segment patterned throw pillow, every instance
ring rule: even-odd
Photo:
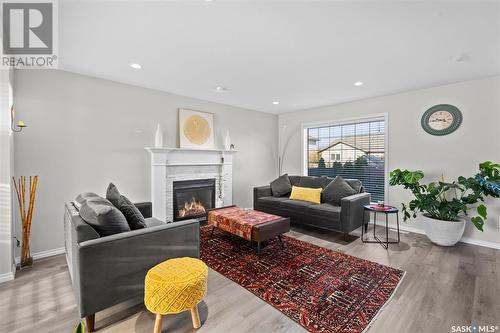
[[[146,228],[145,218],[135,205],[126,197],[120,194],[116,186],[112,183],[110,183],[107,190],[106,197],[116,208],[118,208],[125,217],[131,230],[139,229]]]

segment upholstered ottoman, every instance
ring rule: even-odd
[[[194,328],[200,328],[200,322],[197,305],[205,296],[207,289],[207,285],[208,267],[200,260],[188,257],[171,259],[157,265],[149,270],[145,279],[145,291],[144,302],[147,309],[151,312],[156,314],[154,333],[161,333],[162,319],[162,315],[179,313],[190,309]]]

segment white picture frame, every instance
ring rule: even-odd
[[[214,130],[214,114],[212,113],[182,108],[178,108],[178,117],[179,121],[178,125],[179,141],[179,148],[188,149],[215,149]]]

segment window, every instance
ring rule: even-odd
[[[314,176],[324,176],[335,177],[339,175],[345,178],[353,178],[361,180],[366,192],[371,193],[372,201],[384,200],[385,194],[385,121],[383,117],[336,124],[328,124],[308,127],[304,130],[307,137],[307,159],[306,163],[307,175]]]
[[[340,161],[341,157],[341,155],[339,154],[331,154],[331,160],[336,161]]]

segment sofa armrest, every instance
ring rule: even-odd
[[[272,196],[272,193],[270,185],[265,185],[267,186],[254,187],[254,197],[259,198],[259,197]]]
[[[270,185],[265,185],[267,186],[254,187],[253,206],[255,210],[259,210],[258,198],[268,196],[272,196],[272,193]]]
[[[148,218],[152,217],[152,203],[150,202],[142,202],[138,203],[134,203],[134,204],[138,209],[144,217],[144,218]]]
[[[153,227],[135,230],[83,242],[77,245],[77,254],[78,268],[76,277],[79,281],[77,290],[80,313],[82,317],[93,314],[108,307],[119,303],[134,296],[142,297],[144,288],[144,279],[148,270],[159,263],[171,258],[184,257],[199,257],[199,222],[195,220],[187,220]]]
[[[342,228],[344,232],[348,233],[360,227],[368,222],[369,217],[365,216],[364,211],[364,206],[370,204],[371,195],[368,193],[359,193],[354,195],[346,197],[341,199],[341,218]]]

